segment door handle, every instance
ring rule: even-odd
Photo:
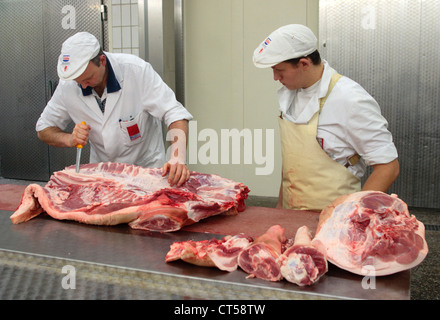
[[[55,91],[58,84],[58,81],[55,81],[49,80],[49,95],[48,100],[50,100],[53,95],[53,94]]]

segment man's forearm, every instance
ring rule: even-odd
[[[387,164],[383,164],[373,165],[373,171],[365,183],[362,189],[364,191],[372,190],[386,192],[392,184],[397,178],[399,174],[399,164],[397,159]]]
[[[57,127],[50,127],[46,128],[41,131],[37,132],[37,135],[40,140],[50,145],[50,146],[59,147],[74,147],[73,143],[72,134],[63,131]]]
[[[185,163],[186,157],[186,150],[188,138],[188,120],[179,120],[171,123],[168,129],[168,133],[170,134],[171,138],[170,137],[171,143],[171,149],[170,160],[174,159],[174,161],[178,160],[178,163]]]

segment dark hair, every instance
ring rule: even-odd
[[[100,65],[100,57],[103,53],[104,54],[102,49],[100,49],[100,50],[96,56],[90,60],[92,62],[97,66],[99,67]]]
[[[317,49],[316,51],[315,51],[309,55],[304,57],[294,58],[295,59],[286,60],[285,62],[292,64],[294,66],[295,66],[299,63],[300,59],[305,58],[310,58],[312,62],[314,65],[318,65],[321,64],[321,58],[319,53]]]

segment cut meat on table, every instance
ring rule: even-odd
[[[11,217],[11,221],[15,224],[27,221],[44,212],[56,219],[65,220],[73,220],[84,223],[99,225],[115,225],[129,222],[130,228],[166,232],[180,230],[183,226],[192,224],[208,217],[220,214],[235,215],[245,209],[245,203],[249,190],[246,185],[212,174],[207,174],[192,172],[188,181],[180,187],[170,187],[166,177],[162,177],[162,168],[145,168],[133,165],[107,162],[82,165],[79,173],[75,173],[75,166],[71,166],[61,171],[55,172],[48,183],[43,187],[36,184],[31,184],[25,189],[20,206]]]
[[[191,240],[171,243],[170,249],[165,258],[166,262],[181,260],[195,265],[209,267],[216,267],[222,270],[231,272],[236,270],[238,265],[245,272],[249,274],[248,278],[258,278],[270,281],[280,281],[284,276],[287,280],[300,286],[311,285],[327,272],[327,263],[324,254],[311,245],[309,230],[306,226],[299,228],[295,239],[287,239],[284,235],[285,229],[278,225],[273,225],[264,234],[256,238],[254,242],[252,238],[243,235],[227,236],[221,240],[215,239],[196,241]]]
[[[390,195],[375,191],[364,191],[340,197],[322,211],[316,233],[312,244],[325,251],[329,261],[343,269],[361,275],[369,274],[378,276],[387,275],[412,268],[422,262],[428,253],[428,248],[425,238],[425,226],[409,213],[407,205],[395,195]]]
[[[217,239],[210,239],[212,240],[193,241],[191,240],[179,242],[175,242],[170,246],[170,250],[167,254],[165,258],[165,262],[170,262],[175,261],[180,259],[188,263],[200,266],[210,267],[214,267],[216,266],[212,260],[209,257],[207,253],[209,248],[213,246],[216,246],[222,243],[222,241]]]
[[[230,236],[225,238],[226,241],[224,241],[218,245],[211,247],[208,251],[208,255],[217,267],[222,270],[231,272],[236,270],[238,266],[238,256],[243,249],[249,246],[253,239],[242,235],[237,235],[235,236]]]
[[[272,281],[278,281],[282,279],[282,276],[280,270],[280,266],[277,262],[278,257],[282,254],[283,244],[287,241],[284,235],[285,229],[278,225],[274,225],[267,230],[266,233],[256,238],[254,242],[240,253],[238,257],[238,266],[252,277],[256,277],[262,279]]]
[[[319,280],[328,270],[328,264],[324,253],[320,251],[311,244],[312,241],[310,231],[306,225],[298,229],[295,238],[293,246],[286,249],[278,259],[282,276],[288,281],[301,286],[311,285]]]
[[[227,236],[220,240],[216,239],[197,241],[188,240],[190,241],[175,242],[170,246],[170,250],[165,257],[165,262],[172,262],[180,259],[184,261],[198,266],[215,267],[225,271],[231,272],[237,270],[237,258],[239,253],[252,242],[251,238],[240,235],[234,236]]]

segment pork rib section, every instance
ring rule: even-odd
[[[170,249],[165,258],[165,262],[172,262],[180,259],[188,263],[200,266],[211,267],[216,267],[221,270],[231,272],[237,270],[237,258],[240,252],[252,242],[251,238],[240,235],[236,235],[234,236],[225,236],[222,240],[214,239],[198,241],[193,241],[191,240],[179,242],[175,242],[171,244]]]
[[[407,205],[395,195],[390,195],[376,191],[363,191],[340,197],[322,211],[316,233],[312,244],[325,251],[329,261],[343,269],[360,275],[364,275],[373,272],[378,276],[387,275],[412,268],[421,263],[428,253],[428,247],[425,238],[425,229],[423,223],[419,222],[414,216],[409,214]]]
[[[288,281],[296,284],[300,286],[306,286],[311,285],[319,280],[328,270],[328,266],[325,254],[311,244],[312,239],[310,229],[306,226],[302,226],[297,230],[293,246],[287,248],[277,260],[281,267],[280,270],[283,277]]]
[[[274,225],[267,230],[264,234],[256,238],[254,242],[245,249],[241,251],[238,257],[238,264],[242,270],[249,274],[249,277],[255,277],[266,280],[273,281],[278,281],[282,279],[282,275],[280,271],[280,266],[277,261],[278,258],[281,254],[283,249],[283,245],[286,241],[285,234],[284,236],[285,229],[278,225]]]
[[[165,232],[176,231],[187,225],[192,224],[208,217],[220,214],[235,215],[245,209],[245,201],[249,192],[248,187],[241,183],[226,179],[214,174],[207,174],[192,172],[189,179],[183,186],[173,188],[169,186],[166,177],[162,177],[162,168],[145,168],[133,165],[106,162],[82,165],[79,173],[75,173],[75,166],[68,167],[61,171],[55,172],[48,183],[43,187],[36,184],[31,184],[25,189],[20,206],[11,217],[11,221],[15,224],[27,221],[44,211],[55,219],[66,220],[73,220],[84,223],[99,225],[115,225],[128,222],[131,228]]]

